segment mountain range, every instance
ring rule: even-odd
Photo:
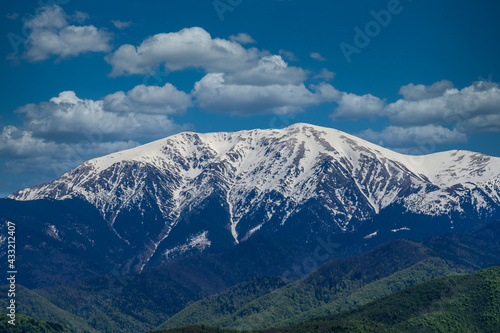
[[[73,273],[85,277],[118,269],[123,273],[141,272],[196,253],[225,251],[256,237],[308,244],[314,243],[321,237],[336,236],[340,245],[349,244],[352,254],[360,253],[360,249],[398,238],[421,239],[451,230],[463,230],[500,217],[500,158],[467,151],[450,151],[421,156],[402,155],[337,130],[306,124],[295,124],[286,128],[201,134],[185,132],[135,148],[87,161],[53,181],[15,192],[0,202],[2,221],[14,220],[26,234],[19,256],[49,260],[46,267],[74,266]],[[45,267],[37,260],[31,260],[29,270],[44,274]],[[56,275],[58,281],[72,280],[71,273],[66,280],[58,271],[47,277],[47,284]]]

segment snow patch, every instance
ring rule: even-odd
[[[59,232],[55,226],[56,225],[49,225],[46,230],[46,234],[51,237],[58,240],[61,240],[59,236]]]
[[[365,239],[370,239],[378,235],[378,230],[370,234],[363,237]]]
[[[211,242],[208,238],[208,230],[201,233],[192,237],[186,241],[186,243],[167,250],[163,253],[168,260],[170,255],[175,255],[182,254],[191,249],[195,248],[201,251],[210,246],[211,246]]]
[[[394,232],[405,231],[410,231],[411,229],[407,227],[401,227],[403,228],[396,229],[392,229],[391,232],[396,233]]]

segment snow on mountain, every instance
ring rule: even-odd
[[[317,233],[325,231],[340,232],[357,230],[357,223],[371,219],[389,206],[399,205],[407,212],[429,216],[441,216],[473,213],[483,217],[493,216],[500,206],[500,158],[467,151],[450,151],[421,156],[410,156],[397,153],[337,130],[305,124],[295,124],[283,129],[255,130],[227,133],[214,133],[202,134],[185,132],[135,148],[88,161],[53,181],[13,193],[9,198],[19,200],[82,198],[95,206],[118,235],[128,242],[138,233],[144,233],[148,244],[141,257],[141,266],[148,262],[163,241],[166,254],[185,250],[187,245],[207,247],[214,243],[214,230],[203,229],[191,230],[189,226],[177,227],[208,207],[220,206],[228,217],[219,216],[233,241],[237,243],[259,233],[271,233],[308,223],[304,216],[312,217],[320,227],[309,227]],[[177,228],[184,230],[177,238],[187,242],[165,242]]]

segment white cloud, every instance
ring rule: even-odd
[[[453,130],[440,126],[432,125],[428,125],[424,126],[406,127],[389,126],[380,132],[376,132],[370,129],[360,132],[357,135],[376,144],[387,147],[396,148],[410,148],[422,146],[424,147],[446,144],[462,143],[467,141],[467,136],[455,129]]]
[[[310,57],[313,59],[320,61],[326,61],[326,59],[320,54],[316,52],[312,52],[311,54],[310,52]]]
[[[74,15],[71,16],[72,19],[81,24],[87,20],[91,17],[86,13],[78,11],[75,11]]]
[[[104,110],[104,100],[79,99],[73,91],[65,91],[46,102],[25,105],[16,111],[25,118],[23,128],[8,126],[0,128],[0,157],[9,159],[0,169],[7,174],[22,174],[22,180],[31,179],[30,185],[58,177],[63,173],[89,159],[138,146],[142,140],[156,140],[191,128],[191,125],[179,125],[175,123],[164,114],[154,114],[123,110]],[[183,104],[186,94],[182,94],[167,84],[163,87],[151,87],[139,86],[124,94],[125,98],[144,112],[164,112],[155,102],[160,103],[165,96],[180,97],[178,101],[171,103],[170,108],[177,102]],[[141,103],[144,96],[148,97],[148,103]]]
[[[252,44],[257,42],[249,35],[245,33],[240,33],[236,35],[232,35],[228,38],[232,41],[235,42],[242,44]]]
[[[129,112],[172,115],[177,114],[183,114],[188,107],[192,106],[192,101],[189,95],[176,89],[172,84],[166,83],[163,87],[139,85],[126,93],[122,91],[117,92],[109,95],[104,98],[104,109],[108,111],[121,112]]]
[[[315,79],[322,79],[328,81],[332,80],[334,79],[336,74],[333,72],[332,72],[325,68],[323,68],[320,72],[313,77]]]
[[[6,14],[6,18],[10,19],[11,20],[15,20],[19,17],[19,13],[15,12],[11,12],[13,13]]]
[[[24,131],[14,126],[5,126],[0,133],[0,156],[5,157],[13,157],[42,156],[53,153],[57,149],[57,145],[53,142],[46,142],[45,140],[33,137],[32,133],[28,131]]]
[[[333,87],[323,84],[308,89],[304,83],[308,79],[309,71],[288,65],[281,55],[273,55],[255,48],[245,49],[240,43],[252,42],[251,37],[245,34],[230,37],[231,40],[212,38],[208,32],[198,27],[184,29],[178,32],[157,34],[143,41],[139,46],[123,45],[105,59],[113,66],[112,76],[131,74],[145,74],[159,65],[163,65],[166,71],[175,71],[190,68],[199,68],[208,73],[195,86],[191,93],[200,107],[208,111],[241,115],[246,115],[270,112],[289,113],[300,112],[306,107],[332,101],[340,94]],[[121,101],[125,99],[125,92],[119,92],[105,99],[105,108],[120,110]],[[331,79],[334,74],[324,69],[320,76],[325,79]],[[125,109],[130,109],[130,98],[126,98]]]
[[[127,74],[147,74],[151,68],[155,68],[162,63],[167,71],[174,71],[189,68],[201,68],[208,72],[225,72],[236,71],[250,68],[257,62],[261,54],[256,48],[246,49],[236,42],[218,38],[213,39],[204,29],[197,27],[183,29],[178,32],[157,34],[145,40],[137,47],[128,44],[120,46],[116,51],[105,59],[114,67],[110,75],[115,76]]]
[[[115,112],[104,110],[104,102],[100,100],[96,101],[78,98],[73,91],[64,91],[49,101],[38,104],[29,104],[20,108],[17,112],[24,115],[24,129],[34,137],[40,138],[58,143],[69,143],[84,140],[89,136],[98,133],[103,140],[110,141],[148,139],[158,139],[179,131],[185,128],[176,124],[170,119],[164,115],[132,112]],[[138,99],[133,103],[141,103]]]
[[[30,32],[25,43],[25,50],[24,57],[33,62],[44,60],[53,55],[55,55],[63,58],[71,56],[75,56],[87,52],[106,52],[110,50],[109,42],[112,36],[109,33],[92,25],[82,26],[69,25],[67,21],[69,17],[60,6],[54,5],[46,7],[39,8],[35,16],[31,19],[25,22],[24,27]],[[86,18],[85,13],[77,12],[74,19],[81,20]]]
[[[208,111],[222,113],[227,113],[241,115],[251,115],[272,112],[282,114],[300,112],[306,107],[332,101],[338,96],[339,92],[327,83],[312,87],[313,91],[307,89],[303,83],[293,85],[273,84],[265,86],[261,86],[230,83],[226,82],[224,74],[220,73],[211,73],[206,75],[203,79],[196,83],[192,94],[202,108]]]
[[[0,133],[0,157],[8,157],[8,161],[1,167],[3,173],[13,175],[22,175],[23,182],[27,181],[32,183],[22,185],[22,187],[32,186],[32,185],[58,177],[65,172],[92,158],[109,154],[114,152],[132,148],[138,146],[138,142],[132,140],[112,141],[114,142],[87,139],[81,141],[68,143],[51,141],[41,138],[35,137],[32,132],[23,130],[12,126],[5,126]],[[9,184],[12,190],[16,190]]]
[[[355,94],[342,92],[337,100],[338,106],[334,111],[330,118],[338,121],[347,120],[356,120],[367,117],[372,118],[380,115],[384,108],[385,101],[370,94],[360,96]]]
[[[500,85],[487,81],[481,81],[475,82],[471,85],[460,90],[455,88],[450,81],[443,80],[428,86],[411,84],[401,87],[400,93],[404,98],[386,105],[384,101],[372,95],[360,96],[344,92],[337,101],[339,105],[332,114],[332,118],[336,120],[352,120],[364,118],[387,117],[392,125],[405,127],[416,126],[436,125],[453,126],[459,131],[466,134],[500,131]]]
[[[411,83],[405,86],[402,86],[399,91],[399,94],[403,95],[404,99],[409,101],[413,101],[429,99],[434,98],[441,96],[448,90],[453,88],[453,84],[451,81],[443,80],[427,86],[421,84],[415,85]]]
[[[133,23],[130,21],[125,21],[115,20],[110,21],[112,22],[115,27],[119,29],[123,29],[128,27]]]
[[[266,56],[260,59],[256,65],[247,70],[237,71],[237,72],[226,75],[225,82],[232,83],[254,85],[285,84],[295,84],[304,81],[307,77],[307,72],[301,68],[295,67],[289,67],[287,63],[283,60],[281,56],[275,55],[271,56]]]
[[[412,89],[416,86],[404,91],[405,96],[411,99],[401,99],[394,103],[390,104],[386,107],[386,113],[392,123],[399,125],[411,125],[440,124],[457,125],[462,131],[471,132],[491,131],[492,129],[486,121],[498,122],[498,118],[500,118],[500,88],[498,84],[485,81],[476,82],[471,85],[460,90],[450,87],[451,85],[445,81],[441,81],[441,87],[430,92],[431,88],[437,86],[426,87],[422,93],[422,89]]]
[[[299,60],[298,59],[293,52],[285,50],[279,50],[279,54],[287,60],[291,62],[295,62]]]
[[[459,123],[457,128],[462,132],[467,133],[473,134],[477,133],[496,132],[500,132],[500,112],[494,114],[487,114],[465,119]]]

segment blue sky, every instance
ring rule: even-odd
[[[305,122],[341,130],[404,153],[420,154],[452,149],[465,149],[500,156],[500,39],[500,4],[496,1],[429,1],[425,0],[347,1],[252,0],[118,1],[81,1],[77,0],[23,1],[3,3],[0,21],[2,32],[0,123],[0,197],[19,189],[53,179],[86,160],[158,139],[185,130],[204,132],[265,128],[281,128],[296,122]]]

